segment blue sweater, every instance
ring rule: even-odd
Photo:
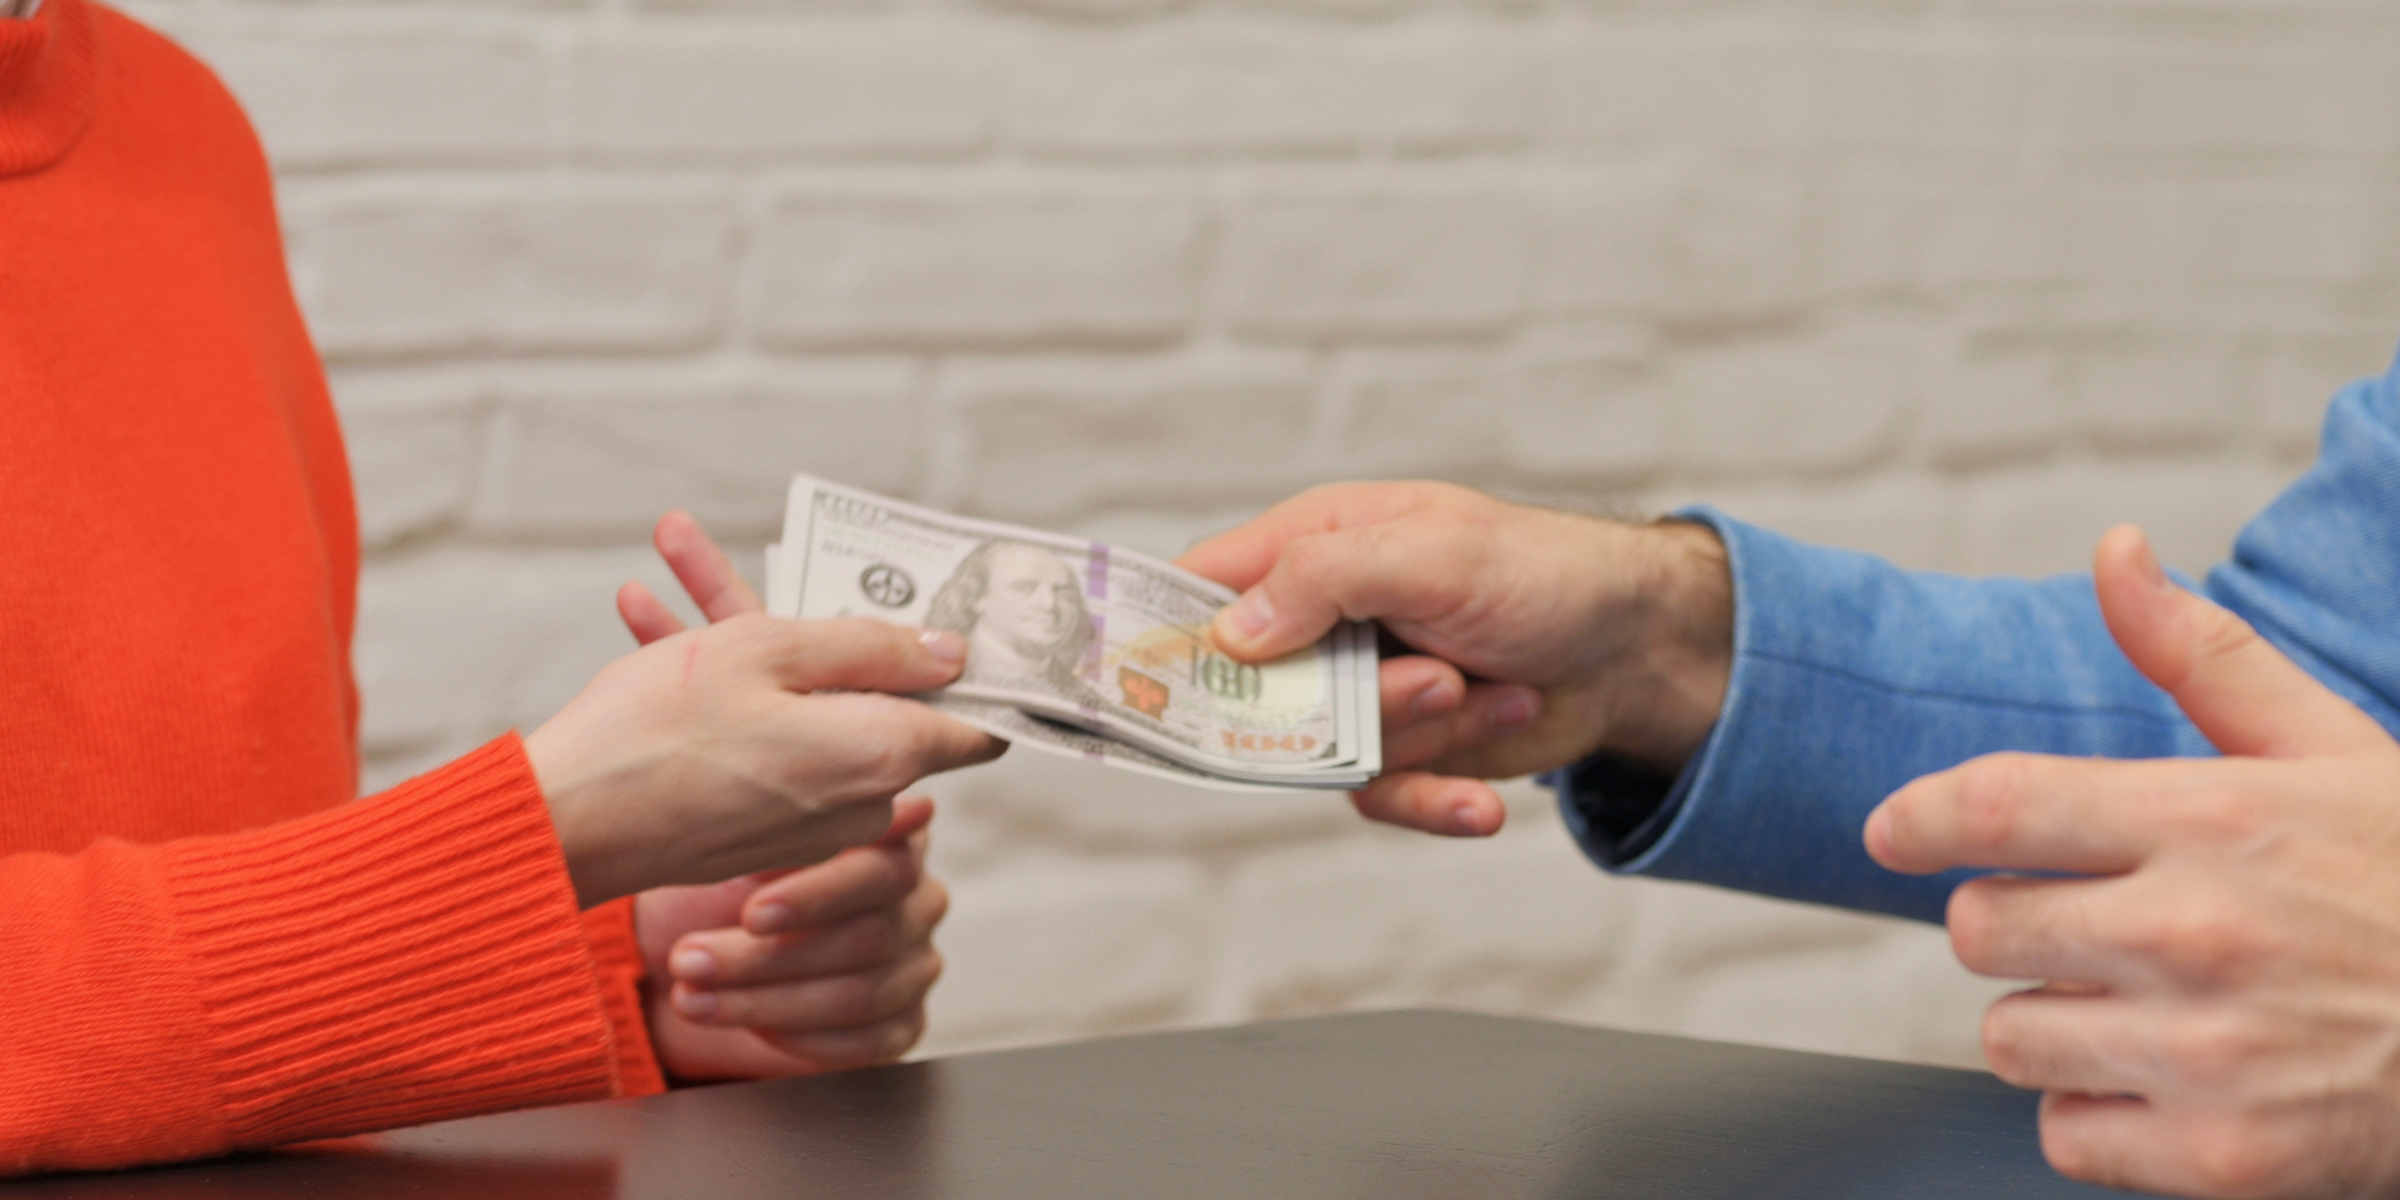
[[[1994,750],[2133,758],[2215,753],[2167,695],[2143,679],[2116,647],[2102,622],[2088,573],[2029,580],[1904,571],[1872,556],[1806,545],[1702,508],[1686,515],[1713,525],[1728,548],[1735,596],[1734,663],[1723,713],[1698,754],[1670,784],[1598,759],[1553,777],[1569,825],[1588,854],[1606,868],[1939,921],[1950,891],[1968,872],[1914,878],[1885,871],[1864,854],[1860,831],[1872,807],[1909,780]],[[2202,590],[2243,618],[2316,677],[2392,729],[2400,730],[2400,364],[2387,376],[2350,385],[2336,397],[2324,425],[2319,461],[2240,532],[2230,560],[2209,571]]]

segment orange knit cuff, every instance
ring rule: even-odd
[[[634,898],[629,897],[595,907],[583,914],[585,931],[592,955],[601,998],[614,1032],[618,1096],[646,1096],[665,1091],[665,1079],[649,1036],[646,1008],[641,988],[647,974],[634,923]]]
[[[473,1113],[610,1095],[618,1057],[576,901],[544,802],[516,736],[511,735],[390,791],[316,815],[237,835],[176,842],[162,848],[162,886],[198,979],[198,998],[210,1024],[228,1131],[236,1146],[257,1146],[414,1124]]]

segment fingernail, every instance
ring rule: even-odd
[[[686,947],[673,952],[669,960],[669,972],[680,982],[697,985],[708,983],[715,978],[718,968],[716,957],[708,951],[695,947]]]
[[[1484,830],[1484,823],[1481,816],[1481,806],[1477,801],[1470,800],[1460,802],[1452,809],[1450,821],[1455,832],[1461,835],[1473,836],[1481,834]]]
[[[721,1005],[720,999],[716,993],[679,986],[673,994],[674,1005],[683,1015],[698,1019],[713,1017],[720,1011]]]
[[[1888,849],[1889,833],[1889,818],[1886,808],[1880,806],[1871,812],[1865,824],[1862,840],[1871,857],[1879,860]]]
[[[1513,692],[1496,703],[1491,711],[1489,721],[1494,730],[1512,730],[1532,724],[1540,715],[1541,701],[1538,693],[1530,689],[1520,689]]]
[[[764,904],[750,910],[745,921],[746,928],[754,934],[774,934],[783,932],[796,924],[796,913],[792,908],[781,904]]]
[[[1223,621],[1243,640],[1254,640],[1264,633],[1273,621],[1274,613],[1272,602],[1260,586],[1246,593],[1223,614]]]
[[[945,663],[954,664],[964,663],[967,653],[967,643],[961,635],[953,631],[929,629],[919,633],[919,642],[931,656]]]
[[[1409,701],[1407,712],[1413,720],[1444,714],[1455,709],[1461,697],[1457,691],[1449,687],[1446,680],[1436,680],[1420,689]]]

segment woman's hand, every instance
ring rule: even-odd
[[[890,824],[875,841],[802,869],[756,873],[716,884],[651,889],[636,898],[635,923],[647,970],[643,994],[653,1045],[667,1074],[680,1081],[773,1077],[893,1062],[914,1046],[925,1028],[925,999],[942,968],[930,936],[949,905],[947,890],[923,869],[934,803],[921,795],[897,800]],[[764,606],[687,514],[675,512],[660,520],[655,539],[662,556],[711,622],[758,614]],[[639,642],[652,643],[684,633],[683,623],[643,585],[632,582],[618,594],[618,610]]]
[[[892,798],[924,775],[989,760],[1005,749],[1002,743],[897,695],[939,687],[957,676],[965,651],[956,635],[914,631],[870,620],[796,621],[746,611],[726,614],[703,629],[666,632],[640,649],[606,667],[566,708],[525,739],[527,753],[550,808],[579,898],[586,906],[661,885],[717,882],[762,870],[806,865],[875,839],[892,825]]]

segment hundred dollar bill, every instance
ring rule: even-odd
[[[807,617],[866,615],[960,632],[969,644],[961,680],[938,695],[1001,705],[1095,733],[1214,778],[1280,786],[1356,787],[1381,769],[1372,628],[1345,623],[1317,645],[1268,664],[1241,664],[1215,650],[1207,625],[1233,592],[1162,562],[1118,547],[945,514],[804,476],[794,479],[769,596],[770,612]]]
[[[1104,765],[1213,790],[1252,793],[1287,791],[1299,784],[1260,784],[1221,778],[1092,731],[1041,717],[1007,704],[934,692],[919,699],[954,719],[1031,750]],[[781,583],[781,545],[766,546],[766,574],[769,595],[786,594]]]

